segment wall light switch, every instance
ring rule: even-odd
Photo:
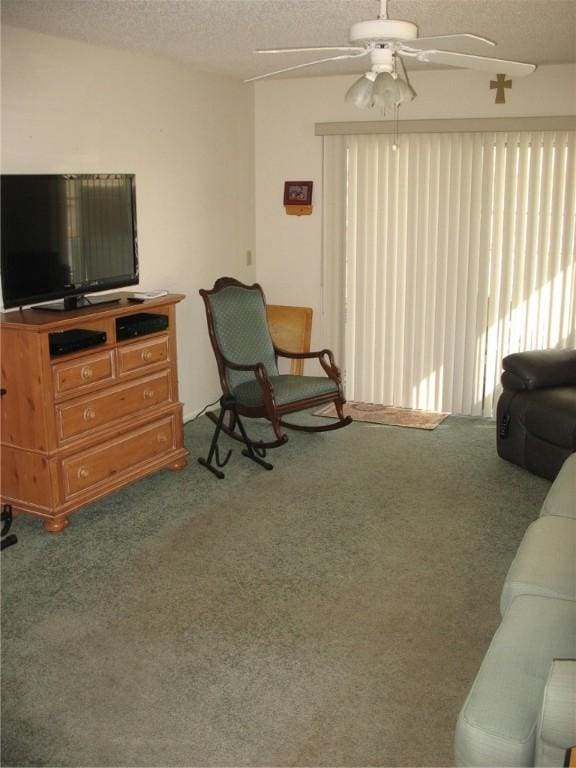
[[[252,252],[250,249],[246,251],[246,264],[247,266],[251,266],[252,264]]]

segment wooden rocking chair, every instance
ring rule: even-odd
[[[282,427],[311,432],[329,431],[351,424],[351,419],[343,414],[344,398],[339,370],[334,361],[332,351],[325,349],[318,352],[290,352],[276,347],[272,340],[267,322],[265,297],[259,284],[249,286],[227,276],[217,280],[211,290],[199,290],[205,304],[210,337],[217,363],[222,392],[219,415],[207,414],[217,424],[207,458],[199,458],[199,462],[219,478],[225,475],[220,469],[229,461],[231,450],[222,460],[219,453],[218,441],[221,431],[244,444],[243,454],[268,470],[274,468],[265,459],[267,449],[284,445],[288,439]],[[334,403],[339,419],[333,423],[311,426],[289,423],[284,420],[285,415],[319,406],[330,402]],[[303,376],[279,373],[277,363],[279,356],[297,360],[317,359],[327,376]],[[275,439],[268,442],[252,441],[247,435],[241,417],[266,419],[270,421]],[[229,424],[225,423],[225,413],[229,414]]]

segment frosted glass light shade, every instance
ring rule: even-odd
[[[376,78],[376,74],[371,72],[366,73],[350,87],[345,96],[345,100],[357,107],[364,109],[373,106],[373,99],[374,81]]]
[[[386,109],[391,109],[394,105],[393,97],[395,90],[396,82],[390,73],[385,72],[378,74],[378,75],[374,84],[373,99],[375,105],[384,107]]]
[[[408,82],[400,78],[396,80],[398,90],[397,92],[398,100],[397,104],[399,105],[411,101],[415,98],[416,94],[415,92]]]
[[[391,109],[415,98],[415,93],[408,83],[403,80],[388,73],[380,73],[377,78],[374,84],[373,103],[379,106],[383,106],[387,110]]]

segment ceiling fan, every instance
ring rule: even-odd
[[[409,21],[390,19],[387,11],[388,0],[380,0],[380,13],[376,20],[361,21],[352,25],[349,34],[350,45],[338,45],[260,49],[254,52],[261,54],[294,53],[333,51],[334,55],[283,68],[244,80],[250,82],[326,62],[368,57],[370,68],[350,89],[345,98],[361,108],[379,105],[386,107],[398,106],[416,95],[408,82],[404,58],[413,59],[418,62],[444,65],[493,73],[505,73],[511,77],[527,76],[537,68],[534,64],[442,50],[435,47],[436,43],[474,40],[494,47],[494,42],[484,37],[469,33],[458,33],[423,37],[419,37],[417,24]],[[404,73],[405,81],[398,76],[399,65]]]

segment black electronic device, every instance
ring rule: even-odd
[[[4,307],[8,308],[57,299],[62,300],[38,306],[44,310],[65,310],[118,301],[118,295],[93,296],[88,299],[83,295],[137,284],[139,280],[136,219],[135,174],[105,174],[27,175],[3,174],[0,181],[1,229],[1,272]]]
[[[125,315],[116,319],[116,334],[117,340],[123,340],[162,331],[167,329],[169,324],[167,315],[143,312],[129,315]]]
[[[48,333],[49,341],[49,348],[51,356],[56,356],[68,354],[105,343],[107,339],[106,332],[86,329],[76,328],[67,330]]]

